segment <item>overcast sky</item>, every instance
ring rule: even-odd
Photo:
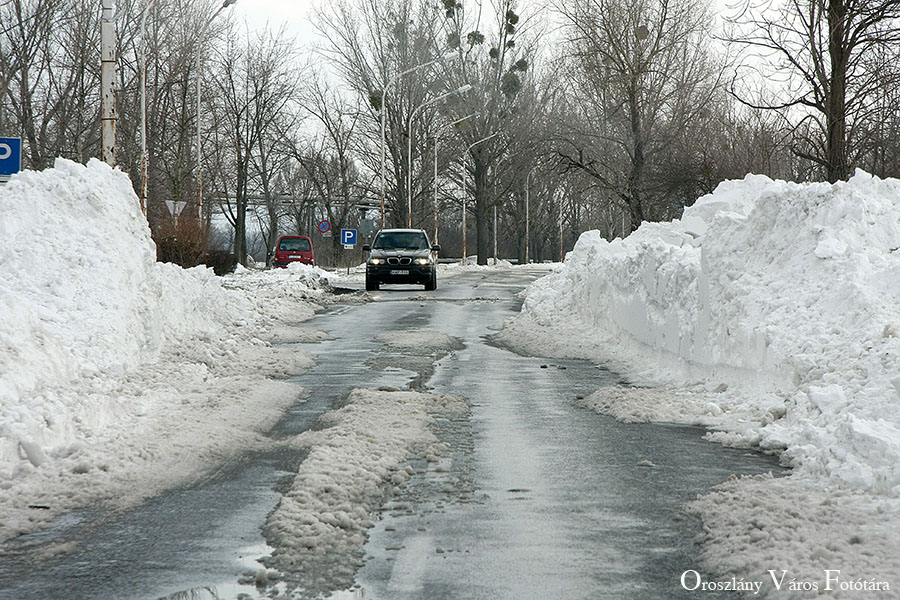
[[[289,34],[296,38],[301,45],[307,45],[316,34],[311,22],[314,3],[312,0],[238,0],[234,7],[234,16],[239,23],[245,20],[252,28],[263,28],[268,24],[272,30],[277,30],[284,24]]]

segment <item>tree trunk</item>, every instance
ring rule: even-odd
[[[826,100],[826,167],[828,180],[833,183],[848,178],[849,174],[846,152],[846,109],[847,55],[844,40],[847,7],[844,0],[828,0],[829,52],[831,66],[830,87]]]
[[[245,155],[241,155],[237,167],[236,206],[237,213],[235,223],[235,241],[234,245],[236,261],[243,266],[247,267],[246,224],[247,200],[247,184],[249,157]]]
[[[628,178],[628,203],[631,222],[629,231],[633,232],[640,226],[644,219],[641,190],[646,159],[644,153],[644,139],[639,102],[639,83],[636,75],[629,91],[629,107],[632,141],[631,169]]]
[[[490,231],[489,225],[491,220],[492,212],[489,205],[489,196],[487,186],[487,166],[477,157],[474,162],[475,203],[476,233],[477,265],[487,265],[487,260],[489,255]]]

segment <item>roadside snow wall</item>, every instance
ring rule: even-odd
[[[596,230],[583,234],[561,268],[529,288],[522,312],[544,326],[575,320],[644,349],[651,356],[669,356],[742,386],[741,403],[762,402],[752,390],[773,389],[784,399],[784,410],[754,433],[763,447],[786,448],[785,456],[803,473],[854,488],[900,496],[900,180],[881,180],[859,171],[850,181],[833,184],[793,184],[757,176],[726,182],[685,210],[682,220],[669,223],[645,223],[626,240],[605,241]]]
[[[41,388],[104,374],[121,374],[143,363],[155,361],[165,344],[200,337],[214,337],[248,310],[242,296],[224,290],[208,268],[186,269],[156,262],[154,243],[128,176],[94,159],[86,166],[58,158],[54,168],[39,172],[24,171],[0,188],[0,436],[0,468],[18,463],[20,448],[33,450],[48,441],[43,439],[68,429],[69,407],[54,405],[40,394]]]

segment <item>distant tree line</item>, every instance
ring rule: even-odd
[[[419,226],[438,238],[445,255],[461,255],[466,222],[469,251],[483,264],[494,253],[521,261],[557,259],[585,229],[598,228],[609,238],[628,235],[643,221],[669,220],[723,180],[753,172],[793,180],[843,180],[859,167],[882,177],[900,176],[900,0],[782,0],[745,7],[719,23],[701,0],[552,0],[546,8],[521,7],[515,0],[333,0],[315,16],[322,41],[307,55],[283,30],[251,31],[222,12],[222,0],[124,0],[117,3],[117,162],[141,190],[140,71],[146,65],[148,219],[162,259],[192,266],[214,247],[226,248],[246,264],[248,254],[261,260],[280,234],[315,232],[316,222],[329,220],[334,230],[368,221],[380,227],[384,202],[385,226]],[[99,154],[99,2],[80,0],[0,0],[0,136],[22,136],[25,168],[45,169],[58,155],[82,162]],[[342,252],[337,236],[317,240],[320,261],[336,263]],[[223,218],[231,227],[217,240],[209,222]],[[140,36],[141,16],[146,17],[145,39]]]

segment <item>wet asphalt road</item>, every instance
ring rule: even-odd
[[[518,306],[509,296],[513,281],[495,282],[489,275],[466,275],[469,287],[451,286],[441,302],[425,302],[405,317],[463,340],[465,349],[440,361],[427,387],[465,397],[473,407],[470,420],[438,423],[439,436],[455,449],[453,458],[412,480],[404,497],[395,498],[370,536],[367,565],[358,573],[359,597],[382,599],[550,599],[678,599],[692,596],[678,585],[682,571],[698,568],[693,540],[701,524],[682,510],[682,504],[733,475],[780,471],[773,458],[705,443],[701,428],[666,425],[628,425],[574,406],[577,397],[620,382],[618,376],[583,361],[561,361],[519,356],[492,344],[485,336]],[[462,292],[482,299],[455,303]],[[394,295],[382,294],[379,302],[394,302]]]
[[[732,475],[780,470],[772,458],[706,443],[701,429],[663,425],[626,425],[574,406],[575,397],[618,382],[617,376],[581,361],[554,361],[520,356],[492,344],[487,336],[520,307],[515,294],[539,273],[516,272],[501,276],[477,272],[444,279],[436,292],[424,294],[419,287],[385,286],[369,304],[333,307],[306,325],[329,331],[334,339],[305,347],[318,355],[318,366],[295,380],[311,392],[308,401],[293,408],[270,434],[276,439],[316,426],[317,415],[340,405],[353,387],[415,386],[464,396],[472,406],[471,418],[437,421],[434,432],[453,449],[450,457],[435,465],[416,460],[420,473],[384,507],[366,548],[367,562],[358,575],[354,598],[403,599],[688,598],[677,582],[682,570],[698,568],[692,539],[700,524],[682,512],[682,504]],[[245,576],[268,551],[259,529],[303,455],[280,448],[245,456],[196,485],[171,491],[121,515],[106,515],[101,506],[65,516],[50,530],[15,540],[0,552],[0,599],[57,599],[256,598],[260,593]],[[401,354],[386,355],[374,336],[383,331],[403,328],[437,330],[460,339],[466,347],[432,365]],[[69,548],[49,558],[36,558],[53,548]]]

